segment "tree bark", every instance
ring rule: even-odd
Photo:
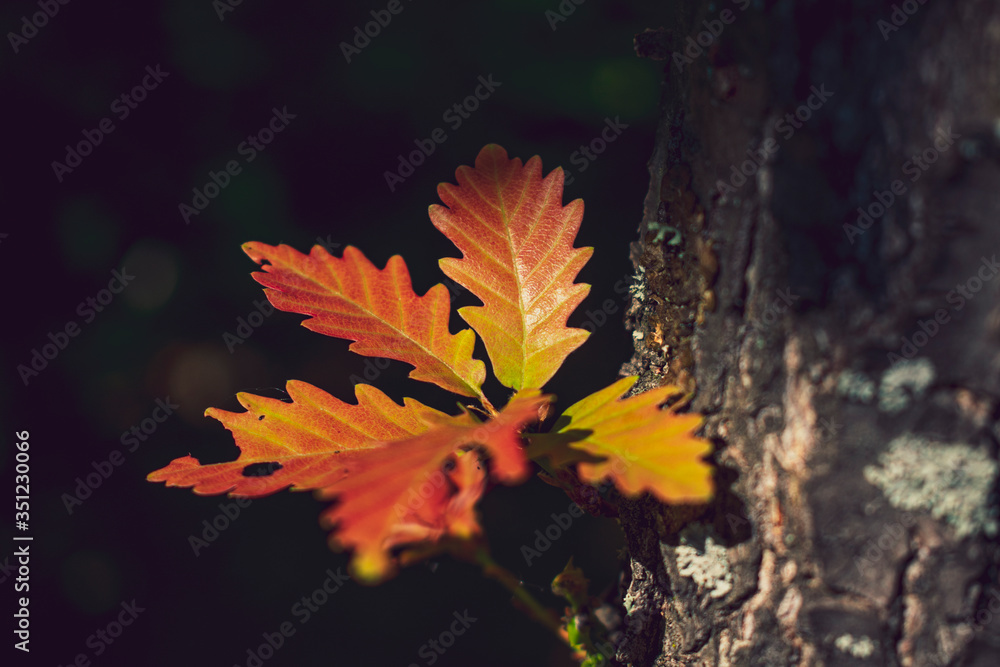
[[[705,1],[675,4],[661,29],[637,36],[637,53],[664,63],[663,111],[649,168],[651,179],[633,259],[637,271],[629,319],[637,349],[624,371],[641,375],[634,392],[668,383],[697,391],[691,408],[706,415],[704,434],[716,443],[717,495],[706,507],[663,507],[648,498],[621,504],[630,562],[622,584],[627,619],[616,659],[625,665],[1000,665],[1000,598],[996,484],[1000,405],[1000,265],[1000,5],[986,1],[877,3]]]

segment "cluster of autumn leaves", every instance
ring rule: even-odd
[[[572,282],[592,253],[592,248],[573,248],[583,213],[582,199],[562,206],[563,172],[558,168],[543,179],[540,158],[510,160],[502,147],[488,144],[477,156],[474,169],[463,165],[456,172],[458,185],[439,184],[440,205],[430,206],[431,221],[464,255],[439,260],[444,273],[478,297],[484,305],[461,308],[458,313],[473,328],[449,332],[450,297],[440,283],[420,297],[414,292],[405,263],[397,254],[380,270],[355,247],[347,247],[339,259],[316,245],[307,256],[285,245],[245,244],[243,249],[264,271],[252,274],[276,308],[309,316],[302,325],[320,333],[354,341],[349,349],[359,354],[394,359],[413,365],[410,376],[480,402],[457,415],[448,415],[407,397],[402,407],[372,385],[356,384],[356,404],[344,402],[307,383],[288,381],[289,402],[242,393],[237,398],[246,411],[237,413],[211,408],[205,411],[231,431],[241,452],[236,461],[205,465],[187,455],[148,475],[149,480],[193,489],[195,493],[258,497],[282,490],[315,490],[320,497],[337,500],[321,517],[333,530],[332,545],[353,550],[351,569],[358,580],[373,583],[392,575],[406,551],[413,554],[445,541],[473,540],[480,531],[474,508],[490,479],[511,485],[524,481],[532,469],[532,458],[553,472],[572,470],[586,483],[609,478],[626,495],[650,492],[665,502],[706,500],[711,491],[708,442],[694,436],[702,417],[659,408],[677,389],[665,386],[621,401],[636,379],[624,378],[565,409],[548,433],[523,434],[526,426],[544,419],[554,398],[540,391],[569,355],[587,339],[588,331],[567,327],[567,318],[586,296],[590,286]],[[485,364],[472,356],[477,333],[483,341],[496,378],[515,393],[500,411],[484,396]]]

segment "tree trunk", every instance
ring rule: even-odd
[[[704,434],[715,442],[718,493],[708,507],[663,507],[649,499],[623,503],[621,515],[631,561],[621,586],[628,617],[616,660],[628,665],[1000,665],[996,474],[1000,381],[1000,168],[1000,5],[986,1],[869,3],[843,2],[758,3],[702,0],[675,4],[661,29],[636,36],[638,55],[663,61],[665,75],[662,108],[640,236],[631,254],[637,271],[628,323],[637,349],[624,371],[641,375],[635,391],[668,383],[697,391],[691,408],[706,415]]]

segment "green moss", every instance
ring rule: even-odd
[[[991,536],[997,533],[997,520],[995,509],[988,505],[989,496],[998,470],[997,462],[984,450],[962,443],[941,443],[908,433],[898,437],[891,442],[887,451],[880,456],[878,466],[867,466],[863,473],[866,480],[881,489],[893,506],[906,511],[925,511],[954,527],[960,538],[982,532]]]
[[[648,230],[656,232],[653,243],[660,244],[666,237],[667,233],[671,233],[671,238],[667,245],[675,246],[680,244],[682,237],[680,230],[674,227],[651,220],[648,224]]]

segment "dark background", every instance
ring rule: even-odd
[[[187,539],[219,514],[224,497],[205,497],[145,481],[146,474],[189,452],[205,462],[235,459],[232,435],[202,413],[210,406],[241,411],[234,394],[244,391],[279,397],[286,379],[301,379],[353,402],[351,375],[364,375],[365,359],[347,352],[348,343],[305,330],[298,315],[275,312],[231,355],[222,337],[264,297],[240,244],[252,240],[307,249],[318,240],[359,247],[380,267],[392,254],[404,254],[419,295],[443,278],[435,260],[458,253],[427,219],[439,182],[448,181],[488,143],[500,143],[512,157],[541,156],[545,173],[561,164],[574,178],[564,199],[585,198],[586,210],[577,245],[597,248],[578,280],[594,286],[571,324],[579,325],[609,297],[620,307],[548,385],[563,407],[614,380],[632,348],[620,322],[625,299],[612,285],[629,275],[628,246],[640,221],[662,67],[633,55],[632,35],[659,23],[653,3],[583,3],[552,30],[545,11],[559,11],[557,0],[449,4],[402,0],[402,11],[348,63],[339,47],[387,3],[271,3],[247,0],[220,19],[210,0],[162,3],[68,3],[14,53],[8,33],[22,31],[22,18],[41,11],[35,2],[19,0],[0,7],[0,80],[4,97],[4,156],[0,176],[0,262],[4,299],[0,425],[2,497],[14,495],[14,432],[29,430],[31,477],[31,655],[12,650],[13,572],[0,569],[6,654],[17,664],[69,665],[82,652],[96,665],[247,665],[247,651],[288,620],[297,631],[265,665],[425,665],[417,650],[465,610],[478,619],[437,665],[570,665],[565,648],[509,604],[509,593],[470,566],[447,559],[409,568],[378,588],[346,583],[306,625],[290,614],[292,605],[322,585],[326,570],[345,567],[348,555],[331,552],[317,518],[325,505],[306,494],[282,493],[254,501],[196,558]],[[583,517],[529,568],[519,550],[570,504],[563,493],[534,480],[521,487],[492,489],[480,506],[495,556],[554,607],[547,585],[572,553],[593,581],[592,593],[615,584],[621,538],[614,521]],[[454,397],[430,385],[404,379],[411,367],[394,361],[374,383],[399,401],[408,395],[453,412]],[[392,193],[383,174],[440,126],[449,138]],[[234,158],[244,169],[187,225],[177,208]],[[26,387],[16,370],[70,321],[82,329]],[[125,461],[70,515],[61,498],[116,449]],[[297,116],[251,164],[237,154],[237,145],[268,124],[275,106]],[[106,117],[116,128],[60,182],[51,167]],[[502,83],[456,131],[441,119],[444,111],[474,92],[481,74]],[[134,600],[145,611],[98,657],[86,639],[115,619],[121,604]],[[166,397],[181,407],[131,454],[119,441],[122,433],[144,421]],[[570,156],[617,117],[629,127],[582,173]],[[136,279],[88,324],[76,308],[106,286],[117,268]],[[110,107],[156,65],[170,74],[123,120]],[[7,500],[0,528],[0,565],[11,566],[13,511]],[[503,390],[493,382],[491,399],[502,405]],[[478,303],[463,293],[457,305]]]

